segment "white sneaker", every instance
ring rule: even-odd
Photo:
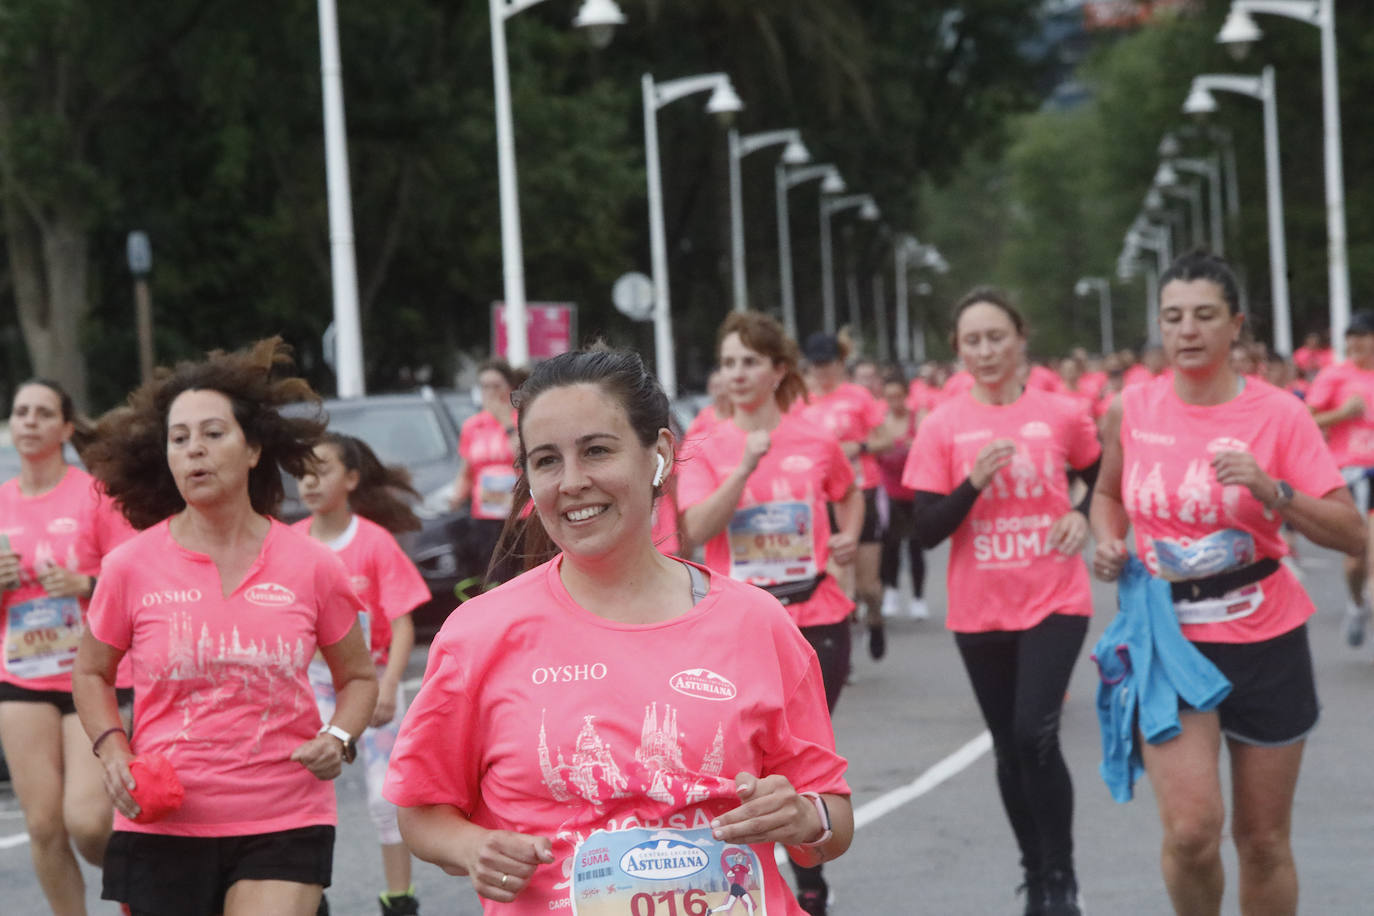
[[[1345,640],[1350,647],[1358,647],[1363,644],[1370,615],[1370,609],[1367,604],[1354,602],[1348,599],[1343,621],[1343,631]]]
[[[883,617],[895,617],[900,614],[901,600],[899,589],[888,587],[884,589],[881,607],[881,613]]]
[[[922,598],[918,597],[913,597],[909,605],[908,612],[909,617],[920,620],[928,619],[930,615],[928,606]]]

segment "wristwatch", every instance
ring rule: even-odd
[[[352,763],[356,756],[356,739],[344,730],[332,724],[326,724],[321,727],[316,735],[327,734],[339,740],[342,744],[342,758],[344,763]]]
[[[1295,495],[1295,491],[1290,484],[1283,480],[1278,480],[1276,483],[1276,497],[1269,507],[1272,510],[1281,509],[1288,505],[1293,499]]]
[[[832,824],[827,805],[821,795],[815,792],[801,792],[800,796],[811,801],[819,814],[823,828],[821,835],[815,840],[798,844],[799,846],[808,848],[820,846],[829,841],[833,835]]]

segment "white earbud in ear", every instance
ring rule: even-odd
[[[656,454],[657,466],[656,472],[653,479],[652,486],[657,487],[663,483],[665,477],[666,463],[664,456],[660,453]]]

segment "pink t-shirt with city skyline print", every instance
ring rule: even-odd
[[[258,556],[241,583],[225,598],[216,566],[209,557],[178,545],[165,521],[132,538],[107,557],[88,618],[93,637],[127,653],[132,662],[135,693],[133,749],[136,754],[162,753],[173,765],[186,792],[182,807],[157,823],[137,824],[116,813],[116,830],[189,836],[230,836],[273,832],[336,823],[334,789],[288,757],[298,746],[316,736],[321,722],[306,670],[318,646],[338,643],[354,625],[362,608],[341,561],[325,546],[273,520]]]

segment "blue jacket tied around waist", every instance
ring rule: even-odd
[[[1132,555],[1120,575],[1118,595],[1119,611],[1093,649],[1092,657],[1099,669],[1097,707],[1103,754],[1100,773],[1116,802],[1127,802],[1133,797],[1133,783],[1144,771],[1142,756],[1136,743],[1137,727],[1148,743],[1159,744],[1176,736],[1181,730],[1178,711],[1180,697],[1198,711],[1211,711],[1229,694],[1232,685],[1226,677],[1182,635],[1174,608],[1169,582],[1151,577],[1141,561]]]

